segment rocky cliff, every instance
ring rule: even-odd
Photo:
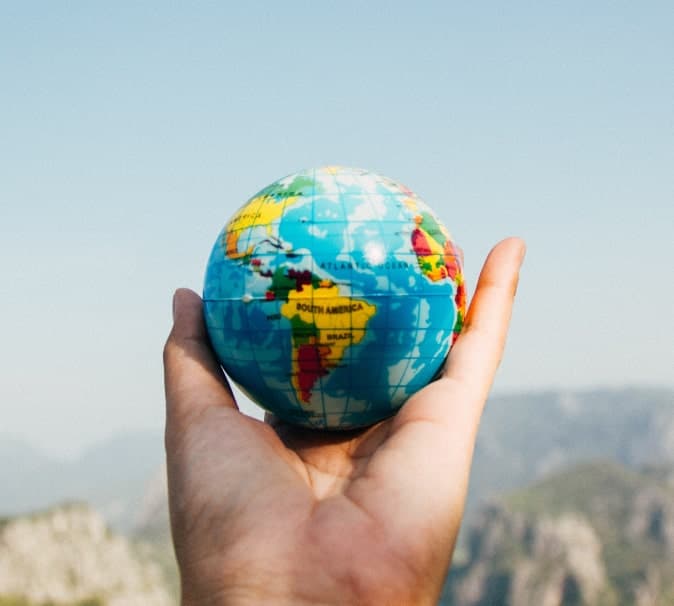
[[[101,516],[86,505],[72,504],[54,508],[45,512],[0,520],[0,604],[52,605],[149,606],[172,606],[174,601],[169,594],[162,572],[141,546],[134,546],[126,539],[111,532]]]
[[[530,488],[513,493],[483,508],[474,519],[467,532],[467,561],[453,567],[443,600],[444,604],[458,606],[662,606],[674,604],[674,467],[650,469],[638,474],[611,463],[588,463],[552,476]]]

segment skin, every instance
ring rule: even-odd
[[[475,439],[482,411],[502,355],[525,247],[522,241],[512,237],[496,245],[485,261],[463,330],[448,359],[442,376],[412,397],[394,417],[362,431],[324,432],[294,428],[271,418],[259,422],[239,412],[226,379],[211,350],[203,323],[201,298],[191,290],[179,289],[174,296],[174,325],[164,350],[167,417],[165,434],[172,533],[181,576],[182,605],[265,604],[300,606],[304,604],[423,605],[437,603],[447,571],[462,517]]]

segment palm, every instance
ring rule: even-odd
[[[275,603],[282,603],[280,596],[294,596],[289,603],[330,603],[324,596],[332,596],[335,603],[407,604],[431,603],[438,596],[459,526],[477,423],[498,359],[507,324],[510,307],[482,317],[479,309],[504,293],[493,287],[487,264],[468,317],[469,330],[457,343],[443,377],[414,396],[395,417],[366,430],[346,433],[318,432],[293,428],[273,420],[268,424],[245,417],[237,411],[227,385],[204,339],[199,297],[185,293],[182,312],[191,331],[175,354],[167,344],[167,446],[173,534],[186,593],[202,604],[205,596],[222,596],[234,602],[260,602],[263,595]],[[483,333],[502,325],[495,344],[487,345]],[[172,386],[171,364],[186,369]]]

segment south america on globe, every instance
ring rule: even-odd
[[[245,202],[219,233],[208,262],[203,293],[205,322],[213,349],[224,370],[253,401],[290,424],[325,429],[346,429],[367,426],[392,415],[416,392],[436,376],[461,328],[465,313],[465,291],[459,250],[438,217],[422,199],[406,187],[386,177],[360,169],[331,166],[298,172],[276,181]]]

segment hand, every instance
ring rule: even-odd
[[[363,430],[340,433],[300,429],[270,419],[265,423],[241,414],[209,345],[202,318],[201,299],[191,291],[179,289],[174,298],[174,326],[164,351],[167,411],[166,442],[172,534],[181,575],[183,605],[261,604],[329,604],[418,605],[435,603],[440,595],[461,521],[475,439],[481,413],[502,355],[524,249],[523,241],[514,238],[503,241],[492,250],[483,267],[461,336],[453,347],[442,376],[409,399],[396,416]]]

